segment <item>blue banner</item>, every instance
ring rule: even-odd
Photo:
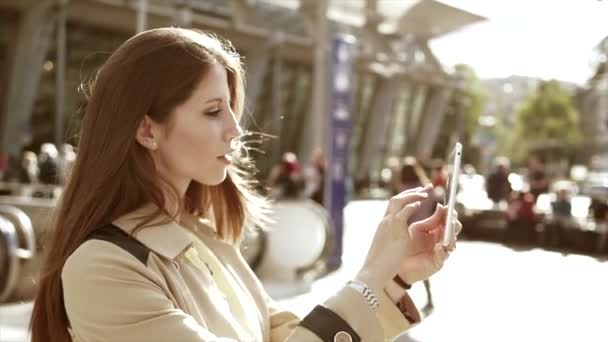
[[[327,265],[331,268],[338,268],[341,264],[343,237],[343,211],[347,201],[348,163],[348,157],[350,150],[351,124],[351,114],[352,70],[354,47],[354,37],[344,35],[338,35],[332,38],[328,72],[329,80],[328,109],[327,166],[326,170],[324,202],[332,221],[333,237],[333,243],[331,255]]]

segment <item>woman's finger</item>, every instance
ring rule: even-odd
[[[399,234],[405,233],[409,238],[408,224],[407,226],[408,219],[416,212],[420,206],[422,202],[418,201],[407,205],[393,216],[397,221],[397,225]]]
[[[450,243],[449,245],[445,247],[445,251],[449,253],[455,250],[456,248],[456,238],[454,238]]]
[[[449,255],[448,251],[445,249],[441,242],[439,242],[434,245],[433,257],[434,255],[434,264],[436,268],[436,270],[438,270],[442,268]]]
[[[392,212],[390,211],[395,208],[391,207],[391,202],[396,202],[400,210],[407,203],[403,203],[400,207],[399,204],[400,202],[407,201],[410,195],[415,194],[425,194],[428,199],[429,194],[432,189],[432,184],[429,185],[406,190],[392,197],[389,201],[389,205],[385,214]]]
[[[414,229],[427,232],[437,229],[445,219],[447,211],[446,207],[440,204],[438,204],[433,215],[423,220],[416,222],[412,225]],[[443,232],[443,228],[441,228],[441,232]]]
[[[405,190],[398,194],[392,197],[399,197],[412,193],[420,192],[424,192],[428,194],[431,190],[433,188],[432,184],[429,184],[429,185],[422,187],[423,186]]]
[[[458,220],[456,219],[454,220],[455,230],[455,236],[459,236],[457,235],[462,231],[463,227],[462,223]]]
[[[410,204],[415,202],[424,200],[428,198],[428,193],[424,192],[413,192],[400,196],[396,196],[390,199],[385,216],[388,215],[396,214],[406,206]]]

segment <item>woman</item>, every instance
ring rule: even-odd
[[[352,281],[303,319],[277,308],[240,255],[238,248],[241,232],[264,214],[264,200],[251,190],[255,185],[248,177],[247,161],[239,157],[236,149],[243,133],[238,123],[243,107],[243,80],[239,58],[231,46],[203,33],[178,28],[165,28],[143,32],[130,39],[116,50],[98,72],[83,119],[77,157],[58,208],[43,274],[40,279],[31,322],[32,341],[203,341],[213,340],[266,341],[308,341],[342,339],[377,341],[394,336],[420,320],[417,311],[406,292],[393,279],[410,283],[426,278],[440,269],[449,254],[437,243],[446,209],[439,209],[431,219],[407,228],[407,218],[427,195],[429,188],[405,192],[391,199],[386,215],[378,228],[364,264]]]

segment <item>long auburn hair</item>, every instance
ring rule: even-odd
[[[41,272],[30,325],[32,342],[71,340],[67,328],[69,324],[64,305],[61,272],[67,259],[95,230],[125,214],[134,210],[149,202],[156,204],[161,209],[144,221],[148,222],[164,213],[174,218],[178,213],[165,213],[165,192],[174,195],[180,209],[199,216],[213,215],[219,235],[227,241],[237,244],[245,227],[265,217],[267,200],[253,190],[256,184],[252,176],[253,164],[246,152],[242,153],[236,165],[228,170],[228,176],[220,185],[208,186],[192,181],[181,201],[176,189],[162,179],[156,171],[152,157],[135,139],[136,129],[146,113],[157,122],[167,122],[173,109],[188,99],[197,85],[206,75],[212,64],[218,63],[226,68],[231,96],[231,108],[240,118],[243,109],[244,97],[243,73],[240,57],[229,43],[214,36],[197,31],[175,28],[163,28],[142,32],[123,43],[100,68],[92,82],[81,126],[77,157],[51,222],[44,266]],[[247,152],[246,146],[242,145],[241,151]]]

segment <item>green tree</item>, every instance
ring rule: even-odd
[[[462,83],[456,87],[451,95],[437,141],[434,147],[433,156],[439,158],[443,158],[448,150],[452,134],[459,131],[460,135],[460,139],[465,149],[470,151],[472,146],[472,140],[479,124],[479,118],[483,110],[487,96],[482,85],[475,72],[470,66],[463,64],[459,64],[455,66],[455,74],[462,78]],[[475,160],[468,160],[464,161],[475,163]],[[472,154],[467,154],[467,158],[472,157]]]
[[[572,101],[571,95],[561,87],[557,81],[540,82],[536,90],[520,105],[517,112],[515,133],[516,139],[512,146],[516,159],[522,158],[531,153],[540,153],[550,160],[570,159],[581,140],[581,134],[579,126],[579,114]]]

